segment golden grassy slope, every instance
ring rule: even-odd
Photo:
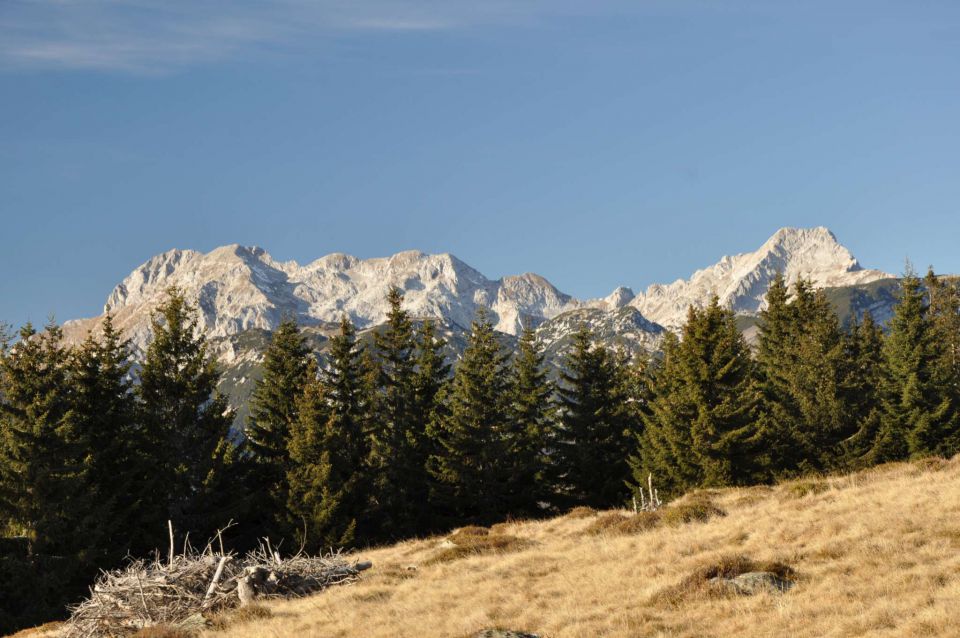
[[[442,538],[411,541],[364,554],[375,566],[360,583],[299,600],[271,603],[272,618],[231,625],[226,631],[206,633],[211,637],[328,636],[389,637],[466,636],[481,629],[496,626],[535,632],[544,637],[647,636],[735,636],[745,637],[960,636],[960,456],[952,460],[890,465],[849,476],[708,493],[708,497],[728,514],[708,520],[624,533],[615,529],[593,535],[598,515],[583,514],[538,522],[519,522],[500,526],[499,532],[526,541],[506,552],[436,561]],[[696,596],[674,601],[664,594],[698,569],[735,553],[760,561],[780,561],[797,570],[797,585],[787,593],[728,598]]]

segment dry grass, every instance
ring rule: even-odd
[[[572,509],[565,514],[566,517],[575,519],[595,517],[598,512],[593,508],[586,506],[579,506]]]
[[[249,622],[261,620],[272,617],[273,613],[268,607],[258,604],[252,604],[247,606],[223,611],[215,615],[209,620],[209,624],[212,629],[223,631],[230,627]]]
[[[585,528],[584,532],[591,535],[634,534],[645,532],[664,525],[674,527],[689,523],[704,522],[714,517],[725,516],[726,512],[715,504],[708,494],[696,493],[661,510],[653,511],[644,511],[636,513],[625,511],[620,511],[605,513],[595,517],[592,523]]]
[[[10,636],[10,638],[46,638],[50,636],[55,636],[62,628],[64,623],[60,621],[49,622],[39,626],[22,630]]]
[[[164,625],[158,625],[144,628],[136,632],[132,638],[195,638],[196,632],[185,629]]]
[[[650,601],[656,606],[666,605],[677,606],[689,601],[706,598],[728,598],[734,595],[730,589],[709,586],[712,578],[732,578],[750,572],[770,572],[784,580],[793,582],[796,578],[796,572],[792,567],[776,561],[756,561],[741,555],[732,555],[718,557],[697,568],[677,584],[656,593]]]
[[[457,530],[442,542],[438,551],[427,559],[424,564],[428,565],[449,562],[468,557],[487,554],[498,554],[525,549],[533,544],[531,540],[502,533],[505,528],[496,526],[490,529],[476,526],[468,526]],[[509,524],[506,529],[510,528]]]
[[[732,489],[706,495],[726,515],[678,527],[661,525],[631,534],[585,534],[585,529],[604,514],[582,518],[568,515],[551,520],[513,523],[502,533],[531,543],[506,553],[475,553],[447,562],[433,562],[439,539],[411,541],[363,554],[375,563],[358,583],[299,600],[267,603],[275,616],[230,626],[223,632],[209,632],[210,638],[245,638],[301,636],[392,638],[464,637],[488,627],[521,628],[547,638],[721,637],[763,638],[786,635],[792,638],[912,638],[959,635],[960,616],[960,458],[945,462],[889,465],[849,476],[820,478],[830,489],[796,498],[788,484],[769,488]],[[678,601],[657,600],[657,594],[729,563],[727,556],[747,556],[755,565],[782,563],[801,575],[787,593],[731,597],[681,597]]]

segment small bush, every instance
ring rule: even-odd
[[[593,508],[586,506],[579,506],[572,509],[565,514],[566,517],[576,519],[589,518],[597,515],[598,511]]]
[[[949,461],[943,457],[937,456],[931,456],[918,459],[914,462],[915,467],[921,472],[936,471],[940,471],[948,467]]]
[[[617,512],[605,514],[600,516],[586,528],[585,532],[592,535],[613,534],[631,534],[640,533],[657,527],[662,519],[660,510],[653,512],[641,512],[631,515],[625,515]]]
[[[786,488],[787,493],[793,497],[800,498],[810,495],[814,495],[822,493],[829,489],[829,483],[819,480],[807,480],[789,484]]]
[[[466,526],[456,530],[446,538],[454,543],[459,544],[462,542],[470,542],[473,538],[490,536],[491,531],[490,529],[478,526]]]
[[[652,602],[658,604],[676,605],[690,599],[723,597],[730,596],[730,590],[711,586],[710,580],[714,578],[733,578],[749,572],[771,572],[781,579],[793,582],[797,576],[795,570],[786,564],[778,562],[759,562],[742,555],[735,555],[721,557],[696,569],[679,583],[663,590],[654,595]]]
[[[462,558],[479,555],[501,553],[524,549],[532,545],[531,541],[508,535],[491,535],[473,535],[459,536],[458,538],[450,537],[451,541],[455,543],[453,547],[445,547],[425,563],[429,564],[448,562]]]
[[[675,526],[695,522],[704,522],[712,518],[726,515],[725,511],[706,498],[699,497],[671,505],[660,511],[663,523],[669,526]]]

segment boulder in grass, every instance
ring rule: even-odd
[[[754,571],[741,574],[732,578],[716,577],[709,580],[713,586],[727,589],[733,593],[740,595],[753,595],[763,593],[781,594],[793,587],[793,582],[782,578],[773,572],[763,571]]]

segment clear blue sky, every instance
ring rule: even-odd
[[[0,321],[42,321],[53,311],[59,320],[97,314],[112,287],[146,258],[173,247],[207,250],[226,243],[260,244],[277,258],[307,261],[336,250],[370,258],[412,248],[452,252],[491,277],[533,270],[580,297],[604,295],[621,283],[638,289],[686,275],[725,254],[754,249],[780,226],[828,225],[866,266],[899,271],[907,255],[919,266],[960,272],[960,1],[683,0],[578,1],[282,0],[266,3],[189,0],[0,0]]]

